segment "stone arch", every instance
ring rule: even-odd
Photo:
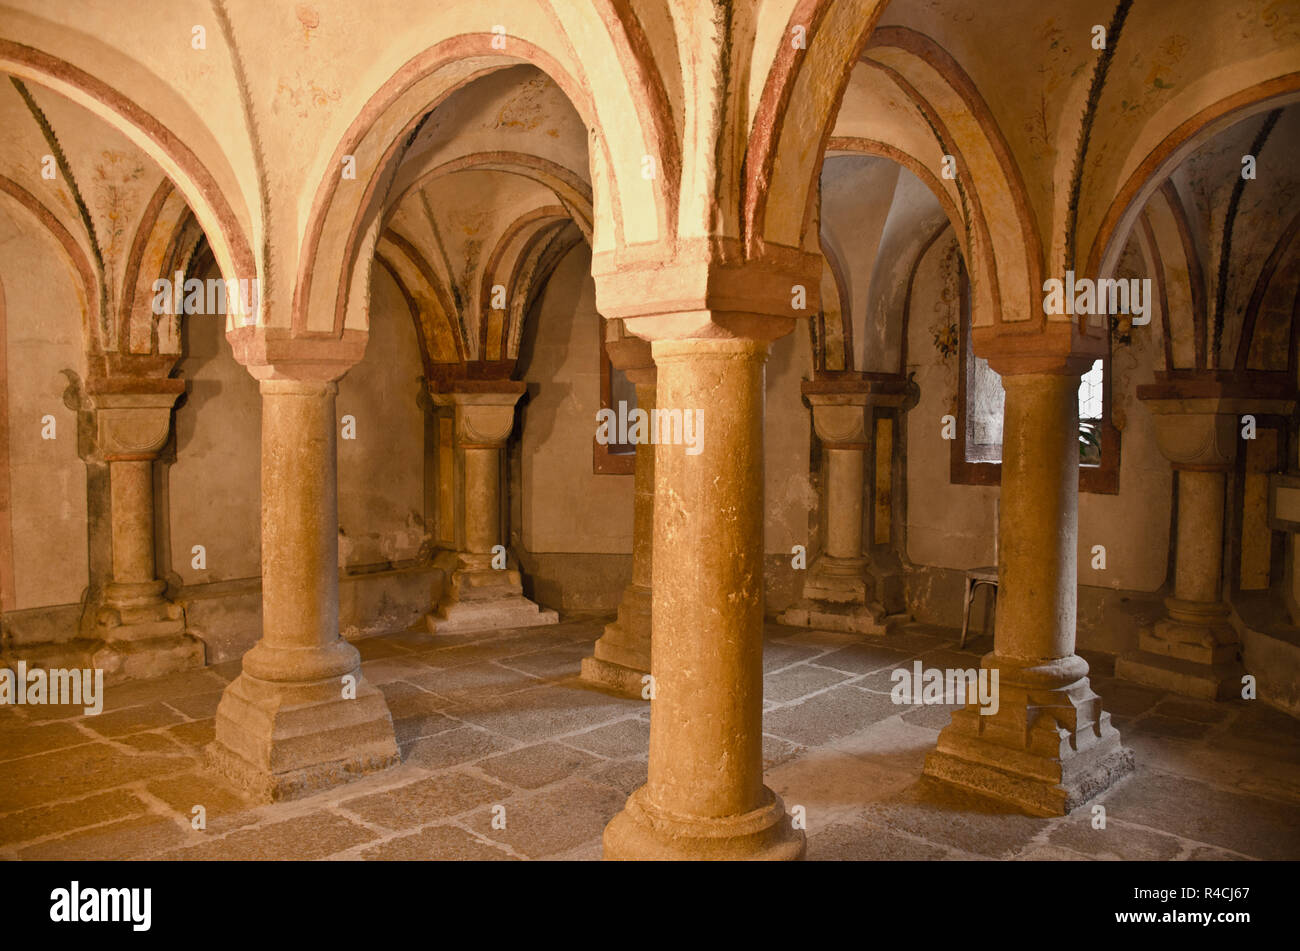
[[[160,337],[158,322],[153,319],[154,282],[160,279],[174,281],[176,274],[189,275],[190,265],[203,247],[211,247],[190,207],[168,179],[163,179],[144,211],[133,237],[128,258],[114,338],[114,349],[121,355],[144,356],[169,354],[174,359],[179,356],[179,333],[175,339],[176,349],[170,349]]]
[[[854,70],[834,132],[828,144],[828,156],[837,153],[856,153],[886,158],[906,169],[928,186],[953,226],[970,274],[973,316],[977,325],[993,325],[998,319],[1001,301],[995,255],[987,224],[980,211],[979,197],[969,179],[949,178],[943,174],[945,155],[952,155],[959,169],[965,164],[959,147],[947,144],[947,133],[938,132],[940,119],[931,111],[927,113],[904,88],[906,81],[893,72],[864,62]]]
[[[906,356],[906,301],[910,299],[910,287],[921,258],[945,227],[951,227],[959,237],[965,231],[965,222],[951,191],[926,163],[898,147],[876,139],[837,135],[830,138],[827,160],[855,154],[887,160],[907,175],[891,185],[891,204],[882,225],[881,240],[869,262],[857,262],[858,267],[840,267],[846,272],[861,273],[865,265],[866,295],[859,301],[856,294],[851,294],[845,317],[860,325],[857,330],[843,336],[848,348],[862,352],[854,359],[846,360],[844,369],[868,370],[868,336],[874,333],[877,343],[885,343],[884,349],[899,356],[896,367],[886,372],[903,373]],[[935,202],[929,209],[911,207],[918,203],[899,196],[899,191],[919,187]],[[823,252],[827,252],[827,239],[836,240],[826,216],[822,216]],[[959,247],[964,259],[972,253],[966,243],[959,241]],[[915,210],[910,222],[902,217]],[[840,280],[843,289],[852,282]],[[863,337],[856,345],[852,340],[855,336]],[[842,249],[835,252],[842,258],[846,254]]]
[[[1300,314],[1300,281],[1296,278],[1300,267],[1300,212],[1293,216],[1261,266],[1246,307],[1233,365],[1235,371],[1261,370],[1267,372],[1285,372],[1294,381],[1297,369],[1297,318]],[[1267,345],[1271,336],[1276,343],[1282,338],[1286,340],[1284,360],[1277,360],[1279,347]]]
[[[225,156],[209,130],[192,111],[178,112],[176,104],[160,101],[166,109],[153,109],[78,65],[30,45],[6,37],[0,39],[0,70],[48,88],[80,105],[125,135],[164,171],[180,191],[207,235],[222,273],[236,279],[256,279],[259,270],[247,231],[247,208],[231,195],[238,193],[230,167],[209,168],[186,142],[192,133],[202,144],[214,146],[204,152]],[[111,69],[102,65],[99,71],[131,76],[139,88],[147,88],[146,68],[110,47],[88,37],[96,64],[114,64]],[[182,116],[192,125],[183,134],[157,117],[163,111]],[[26,24],[33,35],[43,35],[40,25]],[[17,20],[7,25],[11,37],[16,31]],[[50,26],[45,32],[57,37],[58,31]]]
[[[393,208],[399,206],[410,192],[421,187],[434,178],[467,170],[495,171],[522,176],[545,186],[555,193],[556,198],[563,206],[566,216],[571,217],[590,244],[592,237],[593,217],[591,188],[571,170],[540,157],[520,152],[493,151],[471,153],[443,163],[420,174],[394,188],[394,197],[388,204]]]
[[[423,346],[429,378],[434,379],[433,365],[438,364],[462,363],[467,359],[468,345],[455,308],[442,282],[415,243],[391,228],[384,232],[376,252],[377,260],[392,274],[407,300],[417,324],[417,334]]]
[[[843,262],[844,256],[833,233],[824,229],[821,236],[821,248],[824,260],[818,321],[818,332],[814,334],[813,349],[814,371],[819,374],[829,371],[852,369],[852,342],[853,332],[850,295]]]
[[[870,0],[831,3],[827,0],[797,0],[778,39],[757,106],[744,154],[742,192],[742,238],[748,256],[758,256],[767,245],[816,251],[817,228],[810,228],[811,207],[815,207],[822,161],[850,75],[885,4]],[[797,48],[792,36],[797,27],[804,27],[807,49]]]
[[[499,353],[512,362],[517,359],[524,323],[534,301],[557,264],[574,247],[586,238],[562,207],[552,206],[539,208],[523,216],[514,224],[498,246],[500,256],[495,250],[489,266],[506,276],[508,308],[502,329]],[[491,277],[491,272],[484,272],[485,285]]]
[[[67,262],[78,279],[75,283],[83,301],[82,327],[85,353],[90,354],[102,352],[106,342],[102,335],[105,328],[97,327],[95,318],[101,313],[103,288],[89,257],[83,247],[52,211],[18,183],[6,176],[0,175],[0,194],[6,195],[56,241],[65,253]]]
[[[1284,105],[1300,101],[1300,72],[1291,72],[1258,81],[1197,108],[1198,101],[1190,91],[1172,102],[1149,122],[1138,137],[1125,165],[1128,172],[1112,197],[1092,242],[1087,260],[1087,274],[1104,276],[1110,273],[1140,212],[1173,171],[1187,158],[1216,135],[1245,118]]]
[[[661,168],[664,153],[654,121],[637,119],[640,144],[613,141],[601,119],[617,109],[632,115],[651,114],[635,108],[644,92],[630,83],[600,84],[589,90],[572,49],[562,50],[559,43],[511,35],[505,38],[507,53],[494,46],[498,33],[463,33],[435,43],[406,61],[370,96],[331,154],[315,167],[320,177],[307,212],[290,322],[294,333],[321,333],[338,336],[346,329],[363,330],[365,281],[357,279],[378,236],[378,221],[404,148],[426,117],[441,103],[474,80],[500,69],[522,64],[533,65],[558,84],[585,123],[591,135],[593,240],[601,248],[655,240],[668,231],[668,175],[641,178],[641,156],[653,156]],[[357,160],[357,185],[343,189],[338,169],[347,155]],[[321,289],[312,282],[316,269],[343,276],[335,290]],[[609,37],[606,27],[592,12],[593,22],[567,25],[568,29],[580,28],[589,39],[593,29]],[[623,68],[611,63],[616,75]]]
[[[520,270],[525,267],[529,251],[556,227],[570,220],[563,207],[557,204],[532,208],[516,217],[499,236],[487,258],[481,276],[478,305],[480,342],[478,351],[481,358],[491,359],[494,353],[500,358],[507,358],[509,340],[517,338],[517,322],[522,320],[523,310],[516,302],[517,296],[528,296],[529,288],[520,282]],[[493,333],[489,315],[493,311],[491,298],[493,285],[500,285],[506,289],[506,307],[499,322],[501,326]]]
[[[1295,209],[1297,183],[1287,173],[1289,152],[1300,129],[1300,113],[1293,107],[1269,110],[1268,114],[1236,112],[1228,127],[1208,129],[1192,137],[1193,146],[1174,167],[1166,167],[1147,183],[1152,189],[1126,234],[1114,233],[1102,260],[1107,277],[1135,244],[1143,257],[1159,301],[1166,372],[1221,371],[1230,373],[1291,372],[1293,289],[1300,281],[1294,243],[1300,215]],[[1267,198],[1236,174],[1239,154],[1262,148],[1260,175],[1274,184]]]
[[[906,27],[888,26],[875,31],[863,55],[863,63],[884,73],[906,100],[917,109],[944,153],[956,159],[955,183],[964,231],[971,233],[965,244],[974,294],[973,323],[977,327],[1011,323],[1043,324],[1043,315],[1038,296],[1044,266],[1041,236],[1030,206],[1023,177],[999,125],[973,80],[946,49],[929,37]]]
[[[1146,204],[1139,220],[1144,251],[1155,271],[1156,289],[1161,305],[1166,370],[1185,369],[1205,369],[1207,365],[1207,331],[1208,313],[1206,280],[1199,254],[1194,244],[1186,209],[1176,189],[1167,179]]]

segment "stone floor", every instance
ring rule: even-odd
[[[0,707],[0,859],[164,858],[169,859],[430,859],[599,858],[602,828],[645,777],[649,705],[607,696],[577,683],[578,666],[602,628],[597,620],[570,620],[550,628],[438,637],[415,631],[359,641],[367,676],[388,698],[402,751],[401,766],[304,800],[256,807],[202,770],[201,749],[213,736],[213,718],[223,686],[238,673],[238,662],[109,689],[101,715],[82,717],[80,708]],[[879,641],[771,625],[765,647],[765,751],[767,783],[806,812],[810,859],[1300,859],[1300,730],[1296,721],[1257,702],[1208,703],[1186,700],[1112,680],[1103,659],[1094,659],[1094,683],[1138,760],[1138,771],[1099,799],[1106,807],[1106,829],[1094,830],[1090,805],[1057,820],[1031,819],[949,791],[921,777],[922,764],[951,708],[894,706],[889,672],[919,656],[927,667],[976,667],[987,637],[957,652],[953,632],[915,626]],[[191,828],[194,806],[206,810],[206,830]],[[502,808],[506,828],[493,829]]]

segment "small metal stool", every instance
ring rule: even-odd
[[[963,619],[959,649],[964,647],[967,636],[971,606],[977,588],[981,585],[986,585],[992,588],[991,596],[996,604],[996,594],[999,582],[998,575],[998,570],[996,566],[971,569],[966,572],[964,600]]]

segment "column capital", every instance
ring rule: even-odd
[[[457,448],[504,448],[514,425],[514,408],[526,389],[524,381],[503,380],[499,381],[461,381],[453,392],[431,392],[431,399],[436,406],[452,408],[454,415],[454,434]]]
[[[243,326],[226,332],[236,360],[245,366],[253,377],[259,380],[296,380],[306,382],[322,382],[337,381],[362,359],[368,339],[367,331],[344,330],[340,336],[310,336],[296,335],[287,328],[259,326]]]
[[[1153,414],[1158,445],[1164,457],[1176,466],[1201,468],[1228,469],[1235,458],[1237,438],[1237,420],[1236,415],[1215,411],[1216,401],[1148,400],[1144,403]],[[1188,404],[1207,403],[1196,408]]]
[[[868,378],[856,375],[819,378],[802,382],[801,392],[812,408],[814,428],[818,436],[828,448],[864,448],[869,438],[873,408],[878,406],[892,408],[901,407],[907,398],[907,380],[901,377]]]
[[[1138,387],[1138,397],[1153,415],[1158,443],[1163,455],[1177,467],[1206,469],[1227,469],[1234,461],[1240,436],[1238,429],[1241,415],[1291,414],[1296,400],[1273,397],[1248,396],[1233,392],[1233,388],[1219,388],[1220,392],[1210,395],[1187,395],[1200,392],[1200,387],[1185,388],[1166,383]]]
[[[1053,322],[1041,327],[1019,329],[1019,325],[1001,325],[997,327],[975,327],[971,333],[975,353],[989,362],[992,368],[1002,377],[1033,374],[1054,374],[1079,376],[1086,372],[1095,360],[1107,355],[1107,337],[1083,333],[1076,322]]]
[[[1157,372],[1155,382],[1138,386],[1135,394],[1154,414],[1185,413],[1194,414],[1217,413],[1238,416],[1246,414],[1263,415],[1288,415],[1294,411],[1298,395],[1293,380],[1273,384],[1247,380],[1224,378],[1213,370],[1184,377]]]
[[[599,311],[606,317],[622,319],[629,333],[648,340],[741,337],[772,341],[792,331],[798,319],[817,313],[823,256],[791,248],[766,247],[759,258],[745,258],[740,242],[732,238],[712,237],[679,243],[668,259],[657,249],[642,260],[620,260],[616,265],[612,256],[599,256],[592,262]]]
[[[866,395],[862,393],[822,394],[805,394],[812,406],[814,429],[819,439],[829,448],[864,448],[869,438],[868,403]]]
[[[172,407],[185,388],[184,381],[179,379],[138,381],[120,380],[94,381],[89,389],[95,411],[99,450],[107,461],[146,461],[156,457],[166,443],[170,432]],[[134,389],[126,388],[133,383],[144,384]]]

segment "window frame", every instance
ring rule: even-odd
[[[635,446],[622,446],[602,444],[593,433],[593,475],[633,475],[635,471]],[[600,378],[600,409],[612,409],[617,414],[617,407],[612,405],[612,377],[613,367],[606,345],[604,321],[598,321]],[[631,448],[632,452],[620,452],[615,450]]]

